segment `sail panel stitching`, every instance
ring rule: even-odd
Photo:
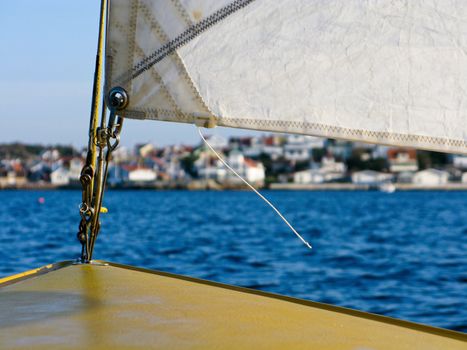
[[[178,111],[180,110],[176,102],[173,98],[169,91],[163,83],[162,77],[159,74],[155,69],[150,69],[151,76],[155,82],[161,89],[164,96],[169,102],[171,104],[172,108]],[[119,29],[123,34],[128,35],[128,32],[124,26],[120,23],[115,21],[114,24],[115,28]],[[144,52],[139,45],[135,41],[134,48],[135,51],[139,56],[144,57]]]
[[[228,118],[222,117],[218,119],[218,125],[222,126],[239,127],[251,128],[253,126],[257,126],[262,129],[267,128],[271,128],[275,130],[281,130],[285,132],[287,128],[306,130],[314,130],[324,136],[335,136],[348,137],[357,140],[366,140],[371,139],[375,141],[399,141],[405,143],[432,144],[442,146],[448,146],[462,148],[467,148],[467,141],[461,140],[447,139],[438,137],[419,135],[414,135],[358,129],[354,129],[336,126],[332,126],[323,124],[298,121],[264,120],[247,119],[239,118]]]
[[[154,69],[151,69],[150,72],[153,79],[157,84],[161,87],[162,93],[166,99],[167,99],[174,110],[179,111],[180,111],[180,109],[176,102],[163,82],[162,78],[158,72]],[[138,46],[137,45],[138,54],[139,52],[140,56],[144,57],[144,53],[142,49]]]
[[[354,129],[323,124],[298,121],[264,120],[247,119],[239,118],[228,118],[223,117],[218,118],[217,125],[221,126],[254,129],[266,131],[273,131],[290,132],[302,134],[308,134],[325,137],[338,138],[386,144],[392,145],[398,143],[401,145],[416,144],[424,148],[435,147],[439,150],[440,149],[454,148],[460,152],[467,153],[467,141],[422,135],[412,135],[388,132],[373,131],[360,129]],[[168,120],[178,122],[193,123],[199,116],[192,113],[185,113],[179,114],[174,111],[159,109],[147,109],[145,110],[130,110],[128,116],[131,118],[140,119],[163,120]]]
[[[190,17],[183,6],[180,2],[180,0],[171,0],[172,3],[175,8],[179,14],[183,19],[187,26],[189,26],[193,25],[193,23]]]
[[[255,0],[236,0],[197,23],[189,27],[182,33],[172,40],[168,42],[141,61],[130,70],[117,79],[117,84],[123,84],[135,78],[152,67],[154,65],[159,62],[179,48],[183,46],[214,25],[223,20],[232,14],[244,8]]]
[[[174,60],[172,61],[176,66],[178,72],[183,79],[188,85],[188,89],[191,90],[193,98],[198,102],[200,108],[206,113],[210,115],[214,115],[209,109],[198,90],[195,86],[192,79],[191,79],[183,62],[179,55],[175,51],[169,56]],[[152,31],[158,35],[160,40],[164,42],[169,40],[169,38],[162,27],[157,20],[152,14],[149,8],[144,4],[140,3],[139,9],[144,17],[150,23]],[[155,70],[154,65],[151,70]],[[143,56],[144,59],[144,53]]]
[[[136,31],[138,11],[139,4],[139,0],[131,0],[131,6],[129,22],[128,42],[128,55],[127,66],[130,67],[133,65],[136,40]],[[131,86],[128,92],[131,93]]]

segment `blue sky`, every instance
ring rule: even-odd
[[[98,31],[99,0],[16,0],[3,2],[0,14],[0,45],[1,49],[0,68],[0,143],[16,141],[31,143],[62,143],[82,146],[86,144],[87,130],[89,118],[91,91]],[[152,142],[158,145],[183,143],[194,144],[199,142],[199,137],[194,126],[161,122],[127,120],[122,137],[122,144],[129,146],[143,142]],[[234,134],[252,134],[252,132],[217,128],[212,133],[226,136]]]

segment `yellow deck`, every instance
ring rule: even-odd
[[[208,349],[304,349],[368,350],[399,349],[446,350],[467,349],[467,335],[322,304],[305,301],[163,273],[112,264],[106,265],[74,265],[69,261],[0,280],[0,349],[30,348],[59,349],[67,348],[94,349],[146,348],[177,349],[187,348]]]

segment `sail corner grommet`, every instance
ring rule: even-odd
[[[117,110],[122,110],[126,108],[129,102],[129,99],[128,94],[124,88],[120,87],[114,87],[109,91],[107,99],[107,103],[110,109]]]
[[[194,124],[199,127],[210,128],[215,128],[217,125],[217,118],[213,116],[198,116],[194,118]]]

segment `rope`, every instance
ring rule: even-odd
[[[223,159],[208,142],[203,135],[199,127],[198,130],[200,136],[204,142],[209,148],[217,157],[225,167],[231,171],[234,174],[253,191],[265,202],[273,209],[276,213],[286,224],[292,231],[301,241],[305,245],[310,249],[312,249],[312,247],[294,228],[280,212],[273,204],[258,191],[246,180],[240,175],[225,161]]]

